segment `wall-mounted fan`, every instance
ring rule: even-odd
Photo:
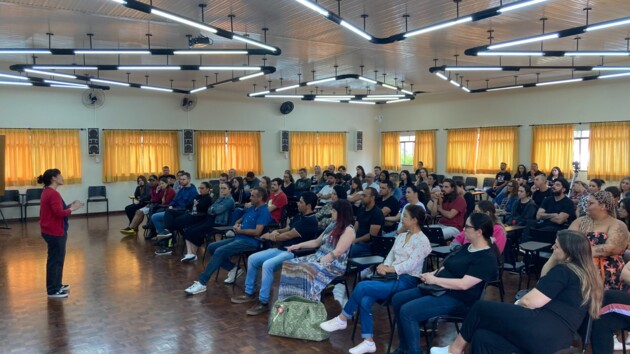
[[[180,107],[183,111],[187,112],[191,111],[196,107],[197,103],[197,96],[194,94],[187,94],[182,97],[182,98],[180,102]]]
[[[90,89],[83,92],[82,97],[82,102],[85,107],[94,109],[100,107],[104,104],[105,100],[105,96],[102,90]]]

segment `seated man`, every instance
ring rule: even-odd
[[[537,212],[536,217],[538,223],[534,228],[539,230],[550,231],[556,231],[568,228],[571,222],[576,219],[575,208],[571,200],[566,195],[566,193],[569,189],[569,183],[564,179],[557,179],[553,184],[552,190],[554,196],[545,198]]]
[[[228,178],[227,180],[230,184],[231,185],[232,180],[237,177],[237,172],[234,168],[228,170]]]
[[[267,197],[267,193],[265,189],[258,187],[251,191],[251,200],[252,206],[247,209],[243,217],[236,221],[233,229],[235,237],[215,242],[208,246],[207,251],[213,255],[205,270],[193,284],[185,290],[186,293],[192,295],[207,291],[206,285],[213,273],[221,267],[229,271],[228,276],[223,283],[229,284],[233,283],[236,279],[243,272],[241,268],[238,275],[235,265],[230,260],[231,257],[241,252],[258,250],[261,242],[256,238],[262,234],[265,226],[272,220],[266,204]]]
[[[263,234],[261,239],[279,243],[279,248],[271,248],[255,253],[248,258],[248,263],[244,294],[232,297],[231,301],[236,304],[256,301],[255,293],[258,271],[262,268],[261,286],[258,296],[258,303],[246,311],[247,315],[257,315],[269,311],[269,303],[271,290],[274,279],[274,273],[281,268],[283,262],[295,257],[294,253],[286,251],[286,247],[313,239],[317,237],[317,222],[314,211],[317,201],[317,196],[312,192],[304,192],[301,196],[298,203],[299,214],[292,218],[289,224],[286,228]]]
[[[335,174],[326,172],[325,174],[326,176],[326,185],[321,188],[321,189],[317,195],[320,200],[320,203],[324,204],[332,202],[331,198],[332,196],[333,188],[335,185],[336,179]]]
[[[511,179],[511,174],[507,170],[507,165],[505,162],[501,162],[500,167],[500,171],[496,175],[496,177],[492,187],[486,190],[489,197],[494,198],[499,194]]]
[[[219,185],[228,181],[229,177],[227,173],[225,173],[220,174],[220,175],[218,183],[216,183],[212,185],[212,189],[210,193],[211,199],[216,200],[219,196],[220,194]]]
[[[467,205],[465,200],[462,196],[458,194],[455,181],[451,179],[444,179],[442,186],[442,193],[437,194],[437,202],[433,204],[432,215],[437,214],[441,215],[441,217],[438,224],[432,225],[429,227],[438,227],[442,229],[445,240],[453,239],[456,236],[464,229],[465,217],[467,210]]]
[[[378,193],[374,188],[368,187],[363,194],[363,205],[359,210],[356,223],[355,222],[356,237],[353,243],[349,256],[349,258],[369,256],[372,255],[370,247],[371,236],[379,236],[384,222],[383,212],[376,205],[376,198]]]
[[[347,185],[348,186],[350,186],[350,182],[352,178],[352,176],[351,175],[347,173],[347,170],[345,166],[341,165],[338,168],[338,173],[340,173],[342,177],[343,181],[343,183]]]
[[[192,207],[192,202],[198,194],[197,188],[191,182],[189,173],[185,172],[180,176],[179,181],[180,189],[171,201],[167,210],[171,213],[171,216],[176,217],[185,214],[188,206]],[[166,229],[163,223],[164,222],[165,212],[158,212],[151,215],[151,220],[156,230],[159,239],[172,236],[172,233]]]
[[[365,180],[367,181],[362,184],[363,190],[364,190],[369,187],[375,188],[374,189],[378,192],[380,189],[380,184],[375,181],[375,174],[370,172],[368,173],[367,174]]]
[[[284,207],[288,204],[288,199],[284,192],[283,192],[281,188],[283,181],[279,178],[274,178],[271,183],[271,192],[268,203],[268,207],[272,218],[276,223],[280,224],[282,216],[282,211]]]
[[[312,180],[307,177],[307,171],[304,167],[299,170],[299,174],[300,178],[295,181],[295,186],[296,196],[300,197],[301,193],[305,192],[310,191],[311,187],[311,181]]]
[[[394,189],[392,180],[388,180],[380,183],[380,196],[377,202],[377,207],[380,208],[385,218],[392,216],[396,216],[400,208],[400,204],[398,200],[393,196],[393,191]],[[389,232],[393,230],[395,226],[391,226],[389,227],[385,227],[385,231]]]
[[[544,172],[540,171],[538,168],[538,164],[534,162],[532,162],[530,167],[530,171],[528,171],[527,178],[527,184],[531,186],[530,187],[534,185],[534,181],[536,176],[540,175],[544,175]],[[546,175],[545,178],[546,180]]]
[[[254,172],[250,171],[248,171],[245,178],[244,190],[247,191],[258,187],[260,183],[260,180],[255,176]]]
[[[548,186],[546,177],[544,174],[540,174],[534,177],[534,185],[536,189],[533,193],[532,198],[536,204],[536,205],[540,207],[544,199],[548,197],[553,196],[553,190]]]

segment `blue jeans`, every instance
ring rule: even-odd
[[[398,292],[409,289],[417,285],[418,279],[406,274],[402,274],[398,280],[392,281],[384,281],[368,280],[359,282],[353,291],[347,303],[341,313],[347,318],[351,318],[358,308],[361,326],[362,338],[373,338],[373,322],[372,305],[378,300],[384,300]]]
[[[400,349],[406,350],[408,354],[422,354],[420,342],[420,333],[419,329],[420,323],[434,317],[442,315],[465,313],[469,308],[460,301],[446,294],[438,297],[423,294],[419,288],[413,288],[396,294],[392,299],[392,303],[398,328],[398,333],[400,345]]]
[[[156,229],[157,232],[160,233],[164,232],[165,230],[163,223],[165,212],[157,212],[159,213],[155,213],[151,216],[151,220]]]
[[[370,246],[370,242],[367,242],[363,243],[357,243],[352,245],[351,248],[348,258],[353,258],[371,256],[372,252]]]
[[[232,238],[219,241],[210,244],[206,251],[213,255],[210,261],[200,276],[198,280],[202,285],[206,285],[213,273],[221,267],[226,270],[231,270],[235,266],[229,259],[234,255],[246,251],[254,251],[258,249],[243,241]]]
[[[274,248],[265,250],[252,254],[248,259],[248,266],[245,284],[245,293],[251,295],[255,292],[258,273],[258,269],[262,268],[262,274],[261,285],[259,295],[259,301],[265,304],[269,303],[270,294],[274,278],[274,273],[282,267],[282,263],[287,260],[292,259],[295,257],[293,253]]]

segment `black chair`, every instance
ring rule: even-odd
[[[440,184],[442,184],[444,179],[445,179],[445,176],[440,174],[437,175],[438,184],[442,185]]]
[[[41,203],[41,195],[44,189],[40,188],[33,188],[31,189],[27,189],[25,195],[25,199],[23,207],[24,209],[24,220],[26,220],[28,216],[27,215],[27,208],[30,206],[39,206]]]
[[[107,218],[109,215],[109,205],[105,186],[88,186],[88,196],[86,204],[86,218],[89,213],[89,207],[90,203],[99,202],[106,202],[106,212]]]
[[[483,179],[482,189],[488,188],[492,187],[495,181],[495,178],[487,177]]]
[[[431,243],[437,244],[440,246],[446,246],[446,241],[442,229],[438,227],[422,227],[422,232],[426,235],[430,242]]]
[[[455,182],[460,181],[463,183],[464,183],[464,177],[462,176],[453,176],[452,178]]]
[[[477,177],[466,177],[464,184],[465,185],[465,189],[476,189],[477,187],[478,180]]]
[[[395,242],[396,237],[370,236],[370,248],[372,255],[364,257],[357,257],[348,259],[348,265],[351,271],[362,269],[383,263],[393,246]],[[359,272],[356,271],[354,285],[358,282],[360,276]]]
[[[3,213],[1,209],[8,208],[16,208],[16,207],[20,209],[20,220],[24,219],[23,218],[23,210],[21,202],[21,198],[20,194],[18,190],[5,190],[4,195],[0,196],[0,216],[2,217],[2,221],[4,225],[3,229],[10,229]]]

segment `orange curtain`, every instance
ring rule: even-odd
[[[620,180],[624,177],[630,175],[630,122],[613,122],[609,123],[592,123],[590,126],[590,132],[589,147],[590,159],[588,169],[589,178],[600,178],[612,181]]]
[[[5,135],[5,180],[6,186],[15,186],[32,185],[35,181],[35,176],[41,174],[46,169],[36,172],[34,172],[31,160],[30,130],[22,129],[0,129],[0,135]]]
[[[494,128],[480,128],[479,137],[479,143],[476,167],[476,173],[489,174],[494,174],[499,168],[501,162],[505,162],[508,166],[508,170],[513,170],[516,166],[518,159],[519,134],[518,127],[498,127]]]
[[[227,164],[226,137],[226,133],[223,131],[204,131],[202,132],[195,132],[195,140],[196,146],[195,151],[196,155],[197,179],[211,178],[215,178],[228,169]]]
[[[290,168],[293,173],[297,173],[300,168],[305,168],[312,173],[315,165],[326,166],[333,163],[335,166],[346,165],[346,154],[347,146],[345,132],[290,132]]]
[[[540,170],[548,174],[554,166],[558,166],[562,171],[572,171],[572,165],[574,149],[574,128],[572,124],[564,124],[562,125],[552,125],[536,126],[532,127],[532,144],[531,161],[537,163]],[[568,173],[564,176],[569,178],[572,173]]]
[[[135,181],[138,175],[160,174],[162,166],[168,165],[173,172],[179,170],[179,148],[177,131],[152,131],[130,130],[104,130],[103,135],[103,182]]]
[[[446,166],[446,173],[462,173],[475,174],[475,169],[476,153],[478,134],[478,128],[472,129],[452,129],[447,131],[447,143]]]
[[[258,175],[263,174],[262,165],[261,142],[261,136],[260,132],[242,131],[229,131],[227,134],[227,166],[222,170],[226,171],[230,168],[236,169],[238,175],[244,175],[248,172],[251,171]]]
[[[381,167],[386,170],[391,170],[400,171],[400,132],[381,132]]]
[[[415,164],[419,161],[423,162],[425,168],[426,168],[430,171],[435,171],[437,167],[436,164],[436,133],[435,129],[430,131],[416,131],[415,134],[414,164]]]

